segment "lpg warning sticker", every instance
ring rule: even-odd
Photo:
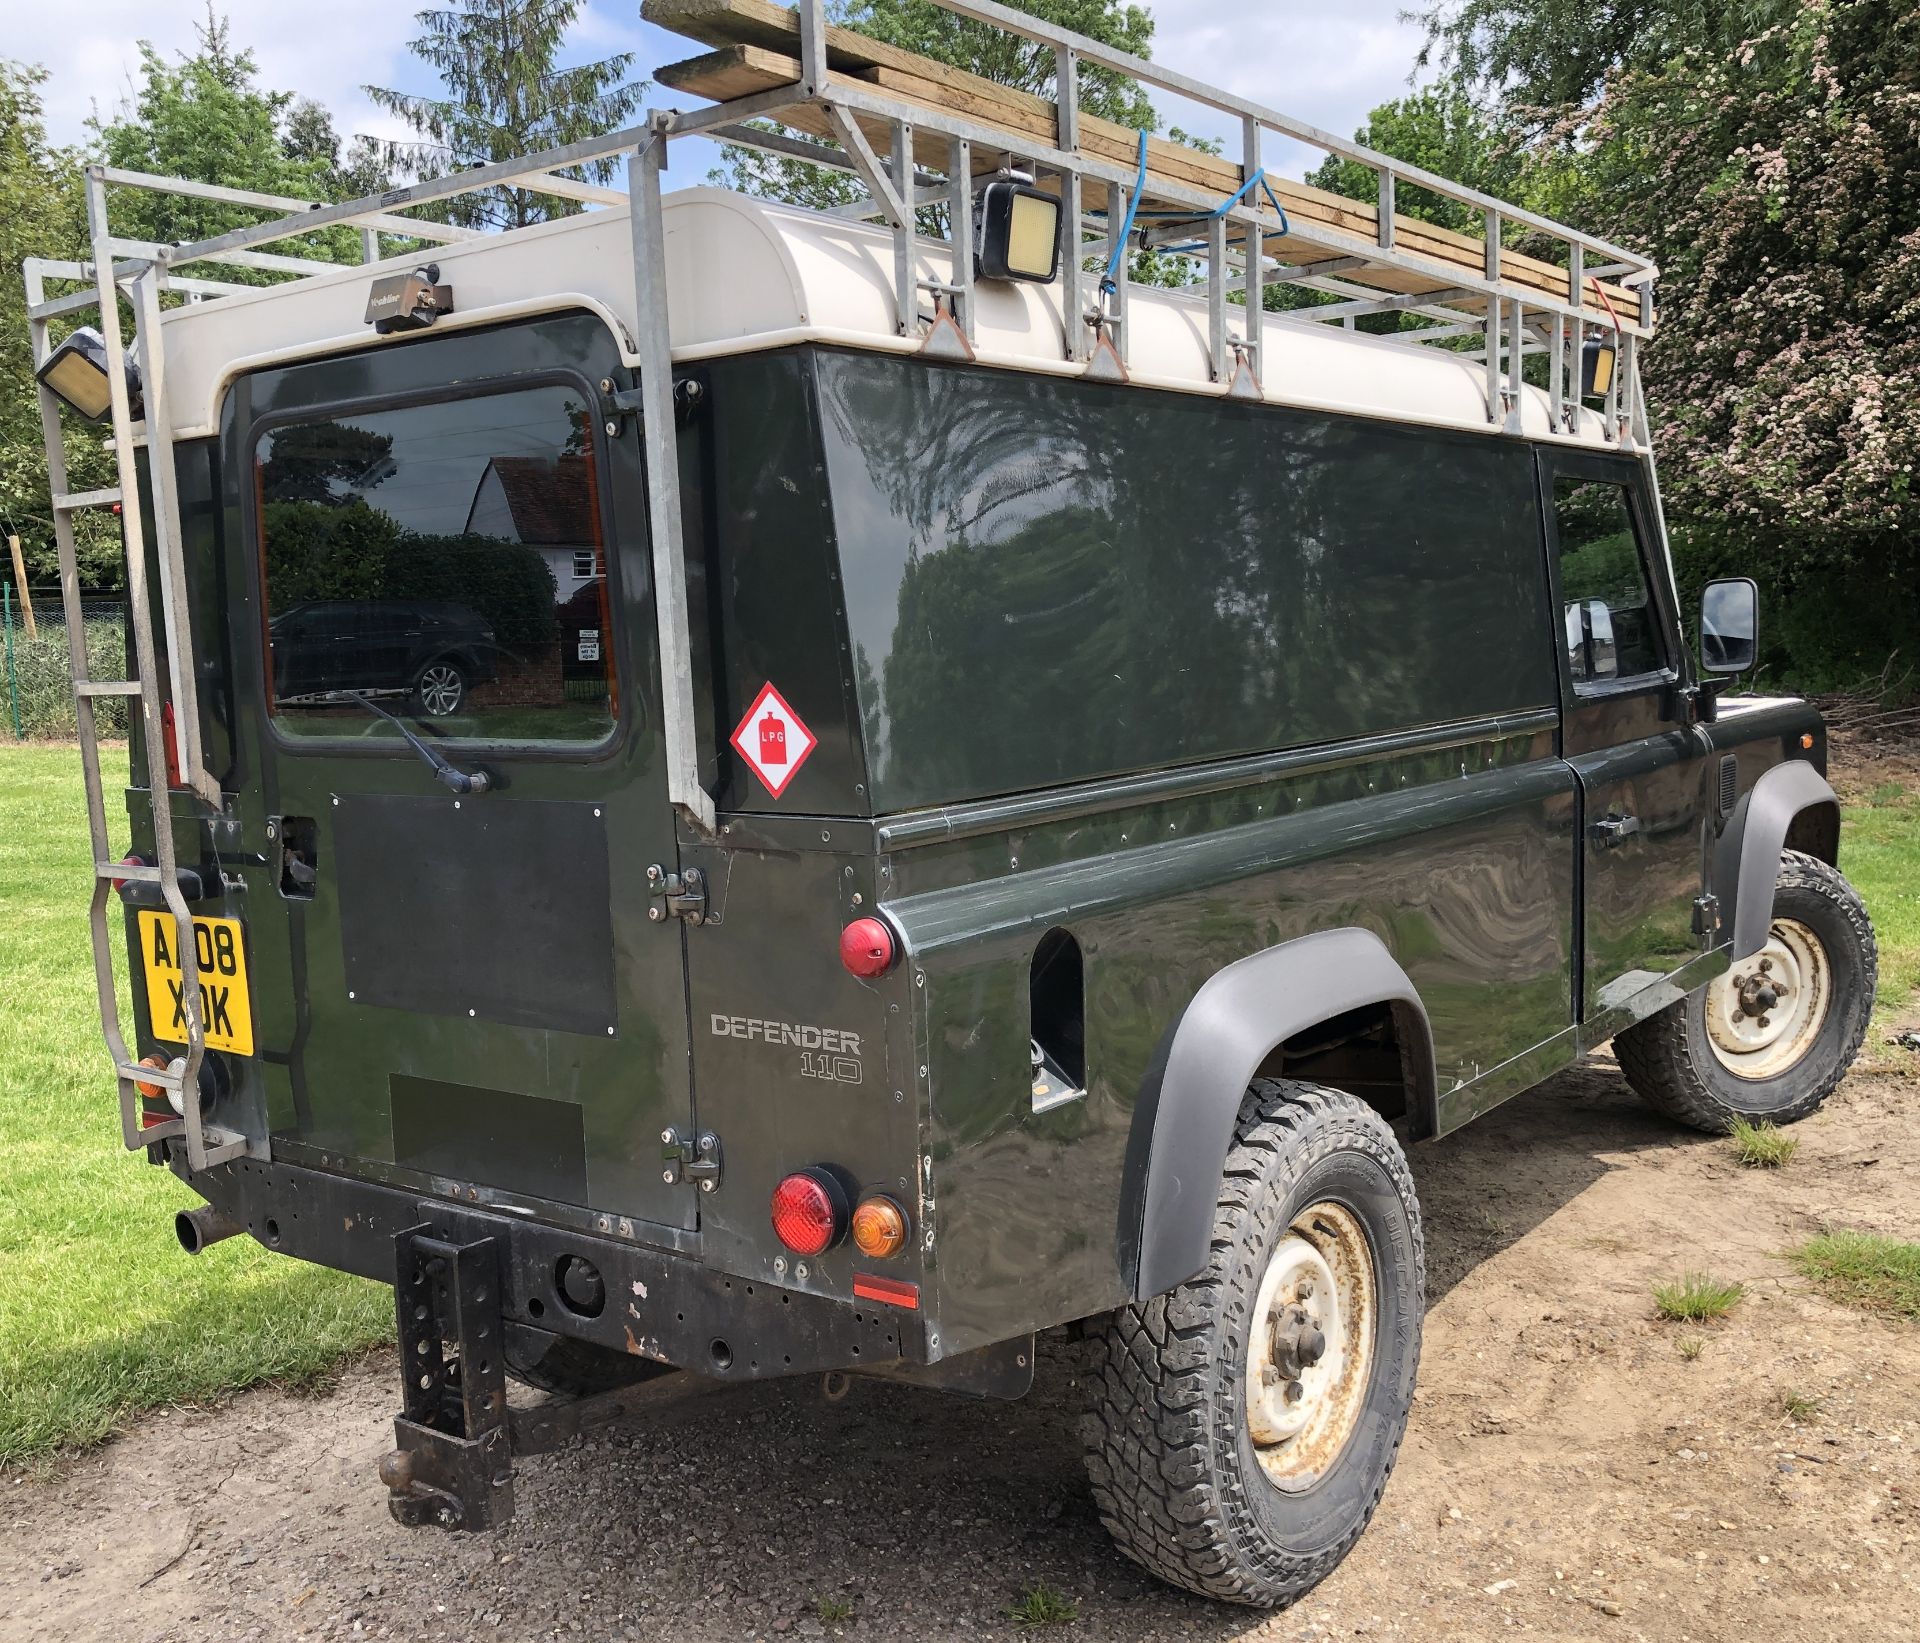
[[[770,682],[765,685],[731,737],[731,744],[774,798],[778,798],[817,745],[817,740]]]

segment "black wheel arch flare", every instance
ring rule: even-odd
[[[1320,931],[1248,956],[1219,970],[1203,985],[1160,1041],[1136,1104],[1130,1131],[1119,1213],[1118,1248],[1123,1277],[1136,1301],[1170,1290],[1204,1267],[1220,1183],[1239,1107],[1252,1080],[1277,1046],[1316,1024],[1371,1005],[1391,1008],[1409,1077],[1408,1106],[1416,1135],[1431,1135],[1437,1128],[1438,1091],[1430,1024],[1417,990],[1380,938],[1368,930],[1350,927]]]

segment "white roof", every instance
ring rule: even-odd
[[[891,234],[880,228],[701,186],[665,199],[670,333],[676,361],[814,341],[892,352],[916,352],[919,342],[896,331]],[[233,377],[265,366],[399,341],[375,336],[363,319],[371,270],[362,265],[182,307],[166,314],[167,395],[176,437],[204,436],[218,427],[220,399]],[[635,311],[629,213],[617,205],[507,234],[465,240],[433,251],[457,308],[434,328],[445,331],[579,306],[594,310],[612,326],[631,365]],[[1263,331],[1262,390],[1267,401],[1487,432],[1485,363],[1339,329],[1267,316]],[[1218,395],[1226,390],[1210,378],[1206,307],[1194,298],[1134,286],[1128,289],[1129,375],[1143,385]],[[982,282],[975,287],[975,350],[982,365],[1067,375],[1084,370],[1063,358],[1060,286]],[[1554,435],[1544,392],[1523,388],[1522,424],[1526,435],[1602,446],[1601,418],[1583,409],[1577,436]],[[951,262],[945,244],[920,240],[915,247],[921,278],[947,281]],[[391,272],[424,260],[416,256],[373,266]]]

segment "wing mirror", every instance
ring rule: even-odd
[[[1755,582],[1747,578],[1725,578],[1708,583],[1702,593],[1700,632],[1702,670],[1714,675],[1732,675],[1751,670],[1757,658],[1758,591]]]

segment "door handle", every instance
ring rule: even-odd
[[[1625,840],[1641,831],[1641,822],[1637,816],[1610,813],[1592,824],[1591,831],[1596,843],[1602,848],[1612,848],[1622,844]]]

